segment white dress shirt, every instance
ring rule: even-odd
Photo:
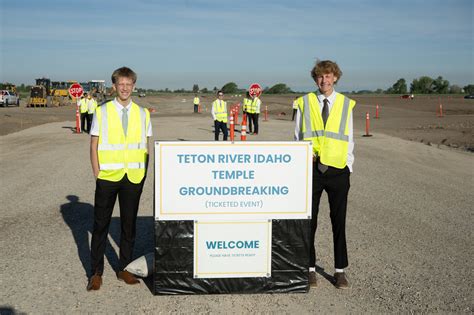
[[[117,112],[119,116],[119,120],[122,121],[123,112],[123,108],[126,108],[128,112],[129,111],[131,107],[132,103],[131,99],[130,101],[125,107],[119,103],[115,98],[113,102],[116,108]],[[99,127],[96,114],[94,112],[94,114],[91,127],[90,135],[93,136],[99,136]],[[151,137],[153,135],[152,132],[152,127],[151,120],[150,122],[147,129],[147,137]],[[128,119],[130,119],[130,115],[128,115]],[[105,106],[105,103],[104,105],[101,106]]]
[[[354,156],[353,151],[354,147],[353,134],[353,118],[351,113],[349,114],[348,131],[348,142],[347,165],[351,173],[352,171],[352,167],[354,160]],[[333,105],[336,98],[336,91],[333,91],[331,95],[327,97],[323,94],[317,92],[317,96],[320,107],[321,114],[323,107],[323,100],[326,99],[328,100],[329,113],[330,113]],[[296,118],[295,135],[295,141],[304,140],[299,138],[300,134],[301,113],[298,107]]]

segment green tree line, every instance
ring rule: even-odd
[[[474,94],[474,84],[470,84],[463,87],[456,85],[450,85],[449,81],[440,76],[434,79],[428,76],[421,76],[421,77],[414,79],[410,85],[409,90],[408,88],[406,80],[403,78],[398,79],[392,86],[385,91],[385,93],[392,94],[405,94],[409,92],[413,94],[459,94],[461,93]]]

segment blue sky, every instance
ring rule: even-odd
[[[191,88],[194,83],[207,88],[219,87],[231,81],[243,88],[256,81],[265,87],[284,82],[294,90],[314,90],[314,84],[309,74],[316,58],[336,60],[344,73],[338,85],[340,91],[367,89],[388,88],[399,78],[405,78],[408,83],[424,74],[433,77],[441,75],[452,84],[465,85],[474,83],[473,48],[473,0],[416,0],[382,1],[370,0],[348,1],[245,1],[184,0],[166,1],[30,0],[0,1],[1,20],[0,25],[0,81],[33,84],[36,77],[46,76],[54,80],[77,80],[106,79],[110,86],[110,76],[114,69],[124,65],[131,67],[138,73],[137,87],[165,89]]]

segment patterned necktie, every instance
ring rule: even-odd
[[[122,119],[122,125],[125,137],[126,135],[127,137],[128,121],[128,116],[127,111],[129,111],[125,108],[123,108],[122,111],[123,112]]]
[[[328,106],[329,102],[328,99],[324,99],[323,102],[324,103],[322,113],[322,117],[324,125],[325,127],[328,117],[329,113],[329,109]]]

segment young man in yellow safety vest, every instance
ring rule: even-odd
[[[200,100],[197,94],[196,93],[193,101],[194,107],[194,113],[198,113],[199,103],[200,105]]]
[[[298,99],[298,107],[295,132],[295,140],[312,140],[313,152],[313,179],[312,210],[310,247],[309,282],[311,287],[317,286],[317,282],[315,270],[316,264],[316,258],[314,244],[320,200],[323,190],[327,191],[333,235],[335,268],[334,281],[336,288],[345,289],[350,287],[344,270],[348,265],[346,238],[345,231],[347,200],[350,184],[350,175],[354,158],[353,125],[352,112],[356,102],[335,91],[334,86],[342,76],[342,72],[336,63],[328,60],[322,61],[318,60],[311,72],[313,78],[318,88],[318,92],[306,94]]]
[[[227,126],[228,116],[226,103],[223,99],[224,93],[219,90],[217,94],[217,98],[212,104],[211,114],[213,118],[214,122],[215,134],[215,141],[219,141],[219,136],[220,130],[222,130],[223,136],[223,140],[226,141],[228,136],[228,131]]]
[[[88,122],[87,124],[88,116],[88,93],[84,93],[83,97],[80,101],[80,111],[81,127],[81,131],[82,133],[90,131],[88,127]]]
[[[94,223],[91,244],[91,275],[86,290],[98,290],[102,283],[102,277],[104,266],[104,256],[109,226],[115,202],[118,196],[120,208],[121,229],[119,263],[117,274],[117,278],[128,284],[135,284],[140,283],[136,277],[124,269],[132,260],[135,239],[137,214],[148,163],[148,140],[152,135],[152,129],[148,110],[139,106],[132,101],[131,97],[137,78],[135,72],[125,66],[114,71],[112,75],[113,88],[117,95],[115,99],[97,107],[93,120],[91,132],[90,156],[93,174],[96,179],[96,184],[94,208]]]

